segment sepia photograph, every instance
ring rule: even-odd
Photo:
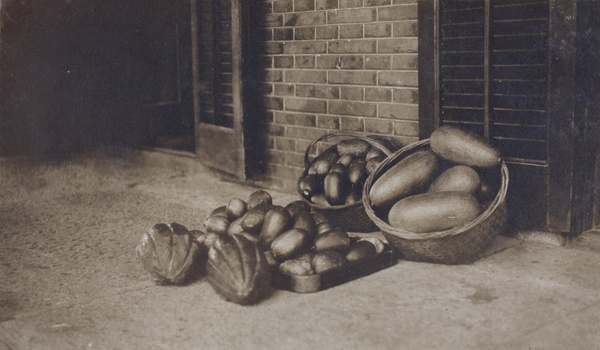
[[[600,93],[600,0],[0,0],[0,350],[163,349],[310,349],[339,350],[370,349],[461,350],[600,349]]]

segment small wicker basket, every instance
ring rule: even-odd
[[[429,148],[429,138],[406,146],[385,159],[367,179],[364,186],[362,200],[365,211],[369,217],[382,232],[388,242],[398,248],[402,258],[407,260],[448,264],[467,264],[478,260],[493,241],[494,236],[500,233],[505,229],[507,216],[506,199],[509,177],[508,170],[503,160],[500,165],[501,178],[500,187],[495,197],[485,211],[472,221],[458,227],[443,231],[424,233],[417,233],[406,231],[393,227],[376,215],[369,199],[368,194],[375,180],[397,162],[416,151]]]
[[[313,211],[321,214],[333,225],[349,232],[371,232],[379,230],[365,212],[362,201],[351,204],[331,206],[324,206],[316,204],[308,200],[301,196],[303,201],[307,202],[311,207]],[[372,137],[350,132],[338,132],[324,135],[314,140],[306,149],[304,159],[305,169],[300,179],[302,179],[307,173],[312,161],[309,156],[312,148],[319,142],[332,138],[357,138],[366,141],[383,152],[388,157],[392,154],[392,150],[385,146],[383,142]]]

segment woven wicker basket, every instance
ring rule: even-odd
[[[371,232],[379,230],[365,212],[363,205],[361,201],[352,204],[331,206],[322,206],[300,197],[311,206],[312,210],[324,216],[331,224],[349,232]],[[319,142],[332,138],[357,138],[366,141],[383,152],[387,156],[391,155],[392,151],[379,140],[374,138],[351,132],[338,132],[336,133],[326,134],[313,141],[306,149],[304,161],[305,165],[305,169],[300,179],[306,175],[310,166],[312,161],[309,156],[312,148]]]
[[[394,228],[377,216],[370,202],[368,194],[375,180],[397,162],[415,151],[429,148],[429,138],[407,146],[385,159],[367,179],[364,186],[362,199],[365,211],[370,218],[379,228],[389,243],[397,247],[403,259],[414,261],[418,261],[451,264],[467,264],[478,260],[492,242],[494,237],[505,229],[507,212],[506,203],[506,196],[509,177],[508,170],[503,160],[500,165],[501,179],[500,187],[494,199],[484,212],[472,221],[458,227],[443,231],[424,233],[415,233]]]

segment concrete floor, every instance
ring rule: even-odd
[[[229,182],[189,159],[157,152],[142,152],[119,154],[101,152],[85,157],[75,157],[60,161],[0,159],[0,349],[600,349],[600,234],[591,231],[564,247],[550,235],[523,232],[518,239],[501,237],[486,257],[471,265],[451,266],[403,261],[383,271],[318,293],[302,294],[276,290],[258,305],[244,307],[222,300],[204,278],[185,286],[157,286],[152,283],[134,253],[142,234],[157,222],[177,222],[191,229],[200,229],[209,212],[234,197],[245,198],[256,188]],[[297,199],[295,194],[270,191],[276,204],[285,204]]]

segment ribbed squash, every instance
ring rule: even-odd
[[[136,253],[146,270],[155,282],[161,284],[182,284],[188,280],[193,274],[197,270],[199,259],[206,254],[206,248],[198,242],[194,236],[182,225],[175,223],[168,225],[161,223],[153,226],[148,233],[144,234],[141,241],[136,249]]]
[[[268,292],[271,277],[270,270],[265,255],[256,243],[251,241],[241,234],[220,236],[208,252],[207,272],[208,280],[214,290],[227,300],[242,305],[253,304],[263,298]]]

